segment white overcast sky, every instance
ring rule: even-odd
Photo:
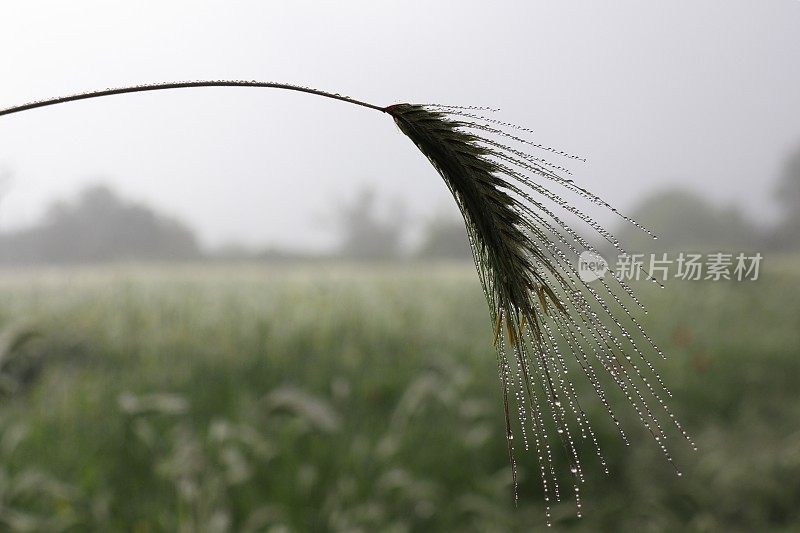
[[[721,203],[738,203],[755,219],[774,219],[772,191],[785,156],[800,145],[800,0],[631,1],[532,1],[508,2],[426,1],[305,2],[297,1],[23,1],[0,1],[0,107],[90,89],[169,80],[228,78],[292,82],[347,94],[379,104],[407,101],[501,106],[501,118],[534,128],[540,141],[589,157],[574,178],[624,208],[645,194],[671,185],[689,187]],[[0,204],[0,229],[34,222],[51,199],[73,195],[85,183],[106,182],[133,199],[146,201],[190,223],[209,246],[233,240],[254,245],[323,247],[332,243],[331,212],[365,185],[403,199],[413,214],[427,216],[452,204],[442,180],[385,115],[338,102],[268,89],[219,89],[214,88],[130,95],[67,104],[0,118],[0,173],[5,173]]]

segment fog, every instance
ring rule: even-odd
[[[690,3],[617,1],[598,2],[353,2],[330,4],[315,2],[7,2],[0,5],[0,109],[41,98],[113,86],[184,79],[254,79],[302,84],[381,104],[405,101],[497,106],[498,118],[531,127],[540,141],[587,157],[589,162],[573,167],[576,180],[622,208],[634,206],[645,194],[669,187],[686,187],[719,204],[738,204],[757,222],[776,220],[775,186],[786,157],[800,145],[800,1],[759,2],[722,0]],[[109,97],[0,117],[0,172],[3,176],[0,229],[22,228],[37,221],[52,200],[71,197],[88,184],[105,183],[126,196],[171,214],[195,229],[206,248],[236,241],[253,247],[326,250],[337,238],[330,217],[367,186],[388,202],[403,202],[412,221],[456,210],[444,184],[427,162],[385,115],[328,100],[268,89],[201,89]]]

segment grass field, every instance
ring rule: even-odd
[[[219,266],[82,268],[66,271],[6,272],[0,275],[0,391],[0,528],[23,531],[527,531],[545,529],[534,456],[521,459],[522,489],[520,507],[513,508],[497,373],[485,303],[471,266],[350,267],[318,265],[295,267]],[[611,531],[797,531],[800,519],[800,261],[767,261],[759,282],[674,282],[665,290],[641,287],[650,313],[639,317],[670,358],[657,364],[676,395],[671,405],[698,442],[697,453],[674,437],[670,446],[685,475],[677,477],[630,412],[623,417],[634,445],[626,449],[591,395],[583,402],[595,423],[612,472],[606,477],[587,452],[582,520],[575,518],[572,501],[554,507],[554,530]]]

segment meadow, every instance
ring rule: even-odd
[[[418,264],[401,266],[300,265],[270,266],[244,265],[125,266],[2,272],[0,285],[0,528],[15,531],[255,532],[336,531],[530,531],[546,529],[535,457],[521,457],[521,503],[514,507],[504,436],[500,391],[485,302],[471,264]],[[587,447],[582,519],[576,518],[571,500],[554,506],[554,531],[797,531],[800,524],[800,260],[767,258],[760,280],[753,282],[671,282],[665,290],[643,284],[640,295],[651,311],[638,317],[669,356],[656,364],[675,395],[670,404],[698,443],[697,453],[674,437],[669,445],[684,474],[678,478],[631,411],[619,408],[633,446],[624,446],[597,400],[582,394],[608,460],[611,474],[603,475]]]

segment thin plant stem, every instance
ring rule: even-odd
[[[0,110],[0,116],[8,115],[37,108],[61,104],[75,101],[129,93],[174,89],[208,87],[242,87],[271,88],[301,92],[337,100],[382,112],[388,112],[385,108],[338,94],[294,85],[281,83],[238,80],[206,80],[202,81],[169,82],[107,89],[42,100]]]

